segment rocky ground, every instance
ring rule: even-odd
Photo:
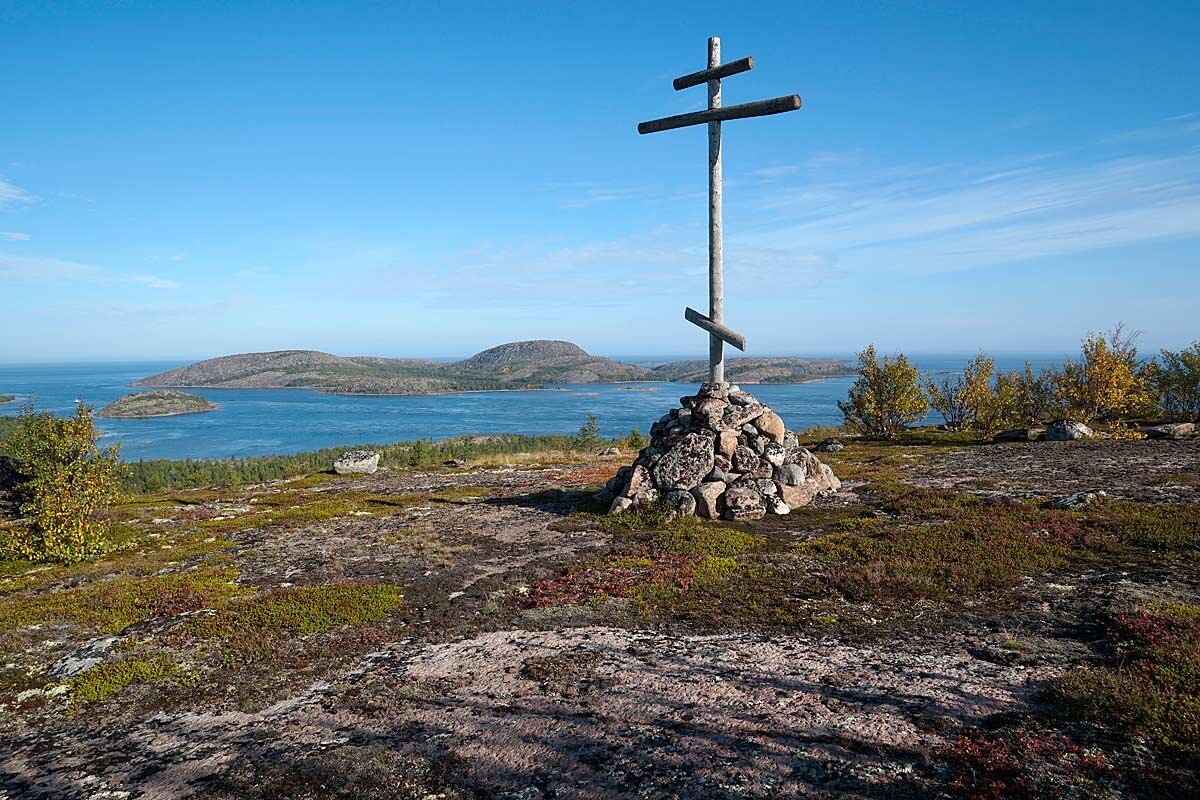
[[[626,459],[313,477],[268,486],[135,497],[113,514],[121,549],[96,563],[61,568],[9,563],[0,574],[0,738],[0,797],[91,798],[651,798],[1193,796],[1196,764],[1183,727],[1130,726],[1065,703],[1070,681],[1108,674],[1112,660],[1106,625],[1118,614],[1165,607],[1186,618],[1200,583],[1200,441],[988,444],[855,444],[823,456],[843,479],[842,490],[784,516],[749,522],[668,521],[649,512],[601,517],[589,497]],[[1109,495],[1078,511],[1054,512],[1043,505],[1063,495],[1099,488]]]

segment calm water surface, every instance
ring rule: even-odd
[[[559,385],[547,390],[408,397],[348,397],[303,390],[187,389],[220,405],[216,412],[137,420],[98,419],[106,444],[121,442],[124,459],[237,457],[295,452],[360,443],[380,443],[478,433],[572,433],[593,413],[606,437],[626,433],[635,425],[645,433],[652,422],[697,388],[695,384],[665,383],[630,383],[607,385]],[[129,391],[132,380],[183,365],[179,362],[139,363],[0,365],[0,394],[13,394],[59,414],[72,412],[77,397],[99,408]],[[842,421],[835,402],[845,398],[851,377],[801,384],[758,385],[745,387],[779,413],[792,430]],[[964,356],[925,356],[914,359],[922,369],[934,373],[962,368]],[[996,357],[1001,369],[1019,368],[1026,357]],[[1036,367],[1061,362],[1061,357],[1029,357]],[[0,406],[0,415],[16,415],[21,402]]]

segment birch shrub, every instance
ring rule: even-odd
[[[22,411],[19,425],[7,445],[24,480],[19,486],[19,510],[27,519],[25,523],[9,526],[7,548],[12,556],[39,561],[75,562],[94,557],[104,552],[109,524],[99,516],[101,511],[118,499],[120,478],[119,447],[99,448],[93,416],[95,410],[80,402],[73,417],[57,417],[47,412]]]
[[[873,438],[888,439],[895,438],[905,431],[909,425],[923,419],[929,410],[929,404],[921,388],[918,371],[902,353],[894,359],[886,357],[880,360],[873,344],[859,354],[859,377],[851,388],[846,401],[839,401],[838,405],[844,416],[848,428]]]

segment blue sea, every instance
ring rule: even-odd
[[[364,443],[379,444],[423,438],[438,439],[472,433],[574,433],[592,413],[607,437],[627,433],[636,426],[645,434],[651,423],[697,388],[693,383],[631,383],[606,385],[554,385],[545,390],[406,397],[341,396],[300,389],[187,389],[219,405],[216,412],[146,419],[97,419],[105,445],[119,443],[125,460],[239,457],[287,453]],[[187,362],[141,362],[135,363],[45,364],[0,364],[0,394],[17,395],[19,401],[0,406],[0,415],[16,415],[25,401],[60,414],[71,413],[77,398],[99,408],[131,390],[130,381],[183,365]],[[838,378],[801,384],[763,384],[744,387],[779,413],[791,429],[842,422],[836,403],[845,397],[853,378]],[[969,355],[913,356],[914,362],[930,375],[960,370]],[[998,369],[1019,369],[1027,359],[1037,368],[1062,363],[1062,356],[996,356]]]

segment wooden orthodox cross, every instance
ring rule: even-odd
[[[724,364],[723,343],[727,342],[740,350],[745,350],[745,338],[723,324],[723,277],[721,121],[781,113],[799,109],[802,101],[797,94],[722,108],[721,79],[752,69],[755,63],[750,56],[724,64],[720,64],[720,39],[712,36],[708,41],[708,68],[676,79],[673,84],[675,91],[707,83],[709,109],[640,123],[637,128],[640,135],[707,123],[709,151],[709,315],[705,316],[689,307],[685,309],[685,318],[710,334],[709,381],[715,383],[724,383]]]

